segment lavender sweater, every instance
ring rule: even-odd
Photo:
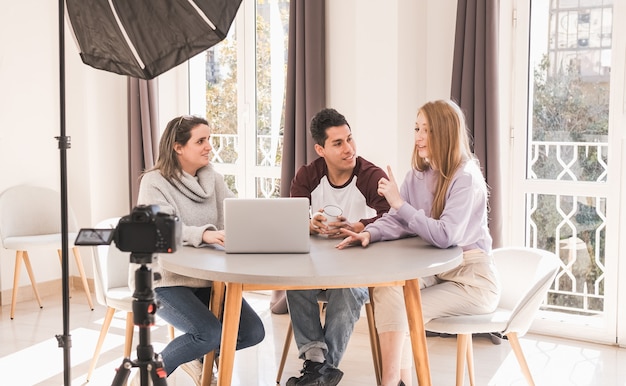
[[[431,244],[440,248],[446,248],[452,246],[460,246],[465,251],[478,248],[487,253],[491,252],[492,242],[487,223],[487,193],[484,178],[477,164],[473,161],[466,161],[454,175],[446,196],[446,203],[443,212],[438,220],[431,218],[430,214],[436,186],[436,174],[431,169],[424,172],[413,170],[408,172],[400,189],[400,193],[405,202],[398,210],[392,209],[373,223],[366,226],[365,231],[370,233],[372,242],[388,240],[417,235]]]
[[[182,229],[182,244],[197,247],[202,246],[202,235],[205,230],[222,230],[224,223],[223,202],[226,197],[234,197],[233,193],[226,185],[222,175],[214,170],[210,163],[208,166],[199,169],[195,177],[184,172],[180,182],[176,181],[172,184],[165,179],[158,170],[150,171],[143,176],[141,181],[138,198],[138,205],[159,205],[161,212],[177,215],[181,221]],[[169,286],[208,287],[211,281],[202,280],[179,275],[163,270],[155,264],[153,270],[161,273],[162,279],[154,284],[155,287]],[[132,274],[131,283],[135,280]],[[132,267],[133,272],[136,267]]]

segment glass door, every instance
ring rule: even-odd
[[[590,340],[615,343],[617,337],[619,250],[621,203],[620,187],[623,174],[623,163],[620,156],[624,132],[623,107],[624,40],[618,34],[624,35],[623,26],[613,21],[624,20],[626,14],[610,0],[529,0],[518,2],[515,37],[517,42],[515,66],[517,70],[515,103],[514,144],[516,179],[513,183],[513,201],[523,203],[513,213],[518,243],[551,251],[561,258],[561,268],[545,302],[535,328],[553,334]]]

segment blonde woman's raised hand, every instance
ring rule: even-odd
[[[387,166],[387,168],[389,179],[385,178],[381,178],[378,183],[378,189],[377,191],[379,195],[384,196],[387,201],[392,208],[397,209],[401,207],[404,202],[400,194],[399,189],[392,171],[390,166]]]

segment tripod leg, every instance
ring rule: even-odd
[[[167,386],[167,380],[166,382],[167,375],[164,368],[162,363],[157,359],[151,363],[151,368],[150,373],[152,381],[152,386]]]
[[[116,370],[116,374],[111,385],[112,386],[125,386],[132,367],[132,363],[129,358],[125,358],[123,361],[121,366]]]

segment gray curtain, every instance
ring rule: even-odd
[[[158,156],[159,133],[158,112],[158,79],[147,80],[129,77],[128,81],[129,131],[129,197],[130,209],[136,206],[139,187],[139,177],[144,170],[153,167]]]
[[[487,183],[490,188],[490,201],[489,224],[494,247],[502,247],[502,183],[500,163],[500,142],[498,80],[498,22],[499,0],[458,0],[451,96],[460,106],[466,115],[469,128],[473,138],[473,149],[481,164]]]
[[[309,122],[314,115],[325,106],[325,1],[297,0],[291,0],[290,4],[286,93],[282,162],[281,167],[281,181],[280,192],[282,197],[290,197],[290,184],[298,168],[309,163],[318,157],[314,150],[314,145],[308,129]],[[273,291],[270,306],[272,313],[283,314],[288,312],[286,302],[285,291]]]
[[[308,128],[309,123],[314,114],[325,107],[325,1],[290,0],[288,48],[288,56],[286,90],[284,140],[281,175],[281,196],[289,197],[290,184],[296,172],[299,167],[312,161],[317,158]]]

